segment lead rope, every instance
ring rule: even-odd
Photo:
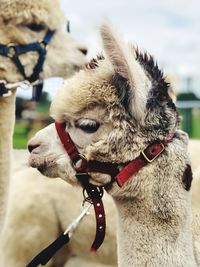
[[[102,200],[103,195],[105,190],[101,187],[99,187],[89,183],[89,180],[90,176],[86,173],[77,173],[76,176],[77,178],[84,188],[83,193],[86,192],[87,194],[87,197],[85,193],[84,195],[84,199],[93,205],[96,221],[96,232],[94,240],[92,245],[90,249],[91,252],[94,252],[100,247],[104,240],[105,236],[106,226],[105,213],[104,206]]]
[[[33,89],[36,85],[40,84],[41,81],[40,80],[36,80],[36,81],[32,83],[27,80],[25,80],[13,83],[9,83],[4,80],[0,80],[0,97],[7,97],[11,95],[13,90],[17,88],[23,89],[24,90]]]
[[[46,265],[51,258],[55,255],[57,251],[63,247],[63,246],[69,242],[71,237],[73,233],[80,223],[85,216],[89,214],[89,209],[91,208],[92,204],[90,203],[85,207],[84,208],[85,202],[88,202],[87,198],[86,200],[85,198],[82,204],[82,210],[80,214],[78,216],[68,227],[63,234],[62,234],[54,241],[47,247],[41,251],[38,255],[31,260],[31,262],[25,267],[36,267],[40,265]]]

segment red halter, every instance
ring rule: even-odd
[[[116,181],[119,186],[121,187],[128,181],[130,177],[134,175],[143,167],[149,163],[153,162],[164,150],[166,145],[173,140],[173,134],[170,134],[166,140],[162,142],[156,142],[147,146],[144,150],[141,151],[140,155],[133,160],[129,162],[124,164],[120,164],[122,168],[116,163],[93,161],[88,161],[84,156],[80,154],[75,145],[71,139],[69,135],[65,130],[65,123],[55,122],[55,126],[59,137],[63,145],[73,164],[73,166],[77,173],[76,176],[86,190],[93,203],[95,211],[97,227],[96,230],[96,235],[95,239],[91,248],[94,251],[98,249],[102,243],[104,239],[105,233],[105,215],[102,200],[101,202],[102,195],[103,197],[102,187],[97,187],[89,183],[90,175],[87,173],[92,172],[96,172],[108,174],[112,177],[112,181]]]
[[[69,135],[65,130],[65,123],[55,122],[55,126],[59,137],[67,153],[72,161],[74,167],[78,174],[79,173],[97,172],[102,173],[109,174],[118,184],[121,187],[128,181],[130,177],[137,173],[140,169],[149,163],[153,162],[164,150],[167,144],[172,141],[174,134],[169,134],[168,138],[162,142],[155,142],[149,145],[143,150],[141,151],[140,155],[128,163],[120,164],[124,168],[120,168],[119,164],[115,163],[94,161],[94,160],[87,161],[87,159],[81,154],[79,152],[71,139]]]

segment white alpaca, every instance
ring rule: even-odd
[[[107,25],[102,25],[101,33],[107,58],[99,60],[93,60],[89,65],[88,69],[81,71],[69,80],[53,101],[51,109],[51,113],[56,120],[65,124],[65,128],[82,154],[90,161],[95,160],[103,162],[118,163],[121,169],[126,164],[139,156],[146,165],[137,172],[134,176],[130,175],[129,179],[121,188],[113,181],[109,175],[102,175],[90,172],[91,178],[90,182],[104,185],[112,196],[116,204],[118,212],[118,259],[120,267],[144,266],[153,267],[180,267],[184,266],[191,267],[197,266],[196,258],[199,251],[194,253],[194,246],[192,236],[192,216],[190,188],[192,179],[189,160],[187,153],[187,135],[177,129],[177,112],[168,94],[168,86],[165,81],[162,73],[149,55],[138,52],[133,47],[123,45]],[[41,131],[30,141],[29,146],[31,151],[30,162],[31,166],[39,168],[44,174],[50,177],[59,176],[71,183],[76,183],[75,171],[57,135],[54,124]],[[153,162],[148,163],[140,152],[154,142],[163,142],[164,150]],[[155,149],[161,149],[161,145],[157,145]]]
[[[69,34],[65,32],[64,27],[66,20],[59,6],[59,2],[55,0],[50,3],[46,0],[30,1],[13,0],[13,1],[0,0],[0,36],[1,52],[7,44],[18,45],[24,45],[42,40],[48,31],[55,31],[49,44],[46,59],[39,77],[41,79],[53,76],[60,76],[65,77],[73,73],[85,63],[85,54],[86,50],[84,46],[75,41]],[[0,142],[0,220],[1,240],[3,240],[4,232],[2,234],[2,229],[6,229],[5,216],[8,188],[10,173],[12,142],[13,129],[15,118],[15,97],[16,89],[13,89],[9,96],[0,96],[0,131],[1,133]],[[19,70],[14,63],[11,58],[16,52],[11,48],[8,57],[1,53],[0,57],[0,79],[2,88],[2,80],[5,80],[8,85],[25,80],[23,76],[30,77],[37,62],[38,56],[37,52],[31,52],[20,55],[21,64],[24,66],[25,71],[24,75]],[[8,250],[8,243],[6,245],[5,251],[1,250],[2,255],[1,261]],[[12,266],[5,262],[2,266]],[[6,222],[10,218],[6,217]],[[16,232],[18,227],[15,228]],[[11,256],[9,253],[8,258]],[[12,188],[12,180],[11,185]]]

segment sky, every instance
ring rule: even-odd
[[[71,29],[71,34],[79,41],[86,45],[88,49],[88,59],[95,56],[97,53],[102,52],[101,43],[98,31],[99,24],[105,19],[109,19],[115,30],[128,42],[132,42],[152,54],[164,72],[171,75],[176,81],[177,90],[186,90],[187,85],[185,81],[188,77],[192,77],[191,87],[197,94],[200,98],[200,0],[104,0],[61,0],[61,4],[65,14],[70,21]],[[53,95],[57,87],[55,82],[47,80],[47,89]]]
[[[91,57],[97,53],[102,51],[101,46],[101,42],[98,33],[98,25],[105,19],[109,19],[115,29],[126,41],[131,42],[146,50],[152,54],[162,68],[169,73],[187,78],[189,76],[194,77],[194,85],[195,89],[200,91],[200,1],[198,0],[132,0],[101,0],[97,1],[93,0],[61,0],[62,7],[71,24],[71,34],[88,47],[89,52],[88,56]]]

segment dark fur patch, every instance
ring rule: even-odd
[[[137,49],[135,52],[136,54],[136,59],[143,67],[147,74],[151,80],[156,80],[154,81],[161,82],[161,81],[166,84],[163,74],[163,72],[159,69],[157,64],[154,59],[153,56],[146,52],[142,52]]]
[[[100,54],[98,55],[97,56],[97,57],[90,60],[90,62],[85,65],[86,69],[94,69],[98,67],[98,65],[99,67],[98,62],[105,59],[103,55],[104,54]]]
[[[136,59],[140,64],[143,68],[147,76],[151,80],[152,86],[149,92],[146,105],[147,114],[151,114],[152,115],[147,115],[146,120],[146,126],[143,130],[144,132],[155,131],[161,135],[166,136],[174,127],[174,121],[178,121],[178,114],[176,110],[176,107],[168,93],[170,89],[170,84],[166,81],[162,71],[159,68],[153,57],[149,54],[145,52],[141,52],[138,50],[136,50]],[[170,111],[171,117],[169,114]],[[148,119],[151,118],[151,121]]]
[[[185,170],[185,171],[183,175],[182,181],[183,181],[184,188],[188,191],[190,190],[193,177],[191,167],[188,163]]]
[[[114,86],[115,86],[117,93],[117,94],[122,105],[129,114],[131,114],[131,93],[130,86],[128,80],[121,76],[120,74],[116,73],[115,73],[112,80]]]
[[[168,107],[175,111],[176,110],[175,106],[170,97],[168,93],[170,89],[170,84],[166,81],[163,73],[159,68],[152,55],[149,54],[144,52],[143,53],[138,50],[136,50],[136,58],[142,66],[144,69],[147,75],[150,79],[152,82],[152,89],[150,93],[152,98],[157,100],[158,103],[167,102]]]

